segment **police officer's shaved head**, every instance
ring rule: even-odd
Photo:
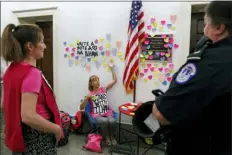
[[[225,30],[230,35],[232,35],[232,1],[212,1],[206,6],[205,11],[205,23],[206,25],[204,31],[206,36],[210,37],[213,40],[217,40],[217,37],[220,35],[225,34]],[[214,33],[212,32],[216,30],[217,32]]]

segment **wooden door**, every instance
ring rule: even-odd
[[[204,13],[202,12],[198,12],[200,13],[192,13],[191,20],[191,26],[190,41],[190,53],[193,53],[195,49],[196,44],[204,34],[203,30],[204,28]]]
[[[43,73],[47,80],[53,89],[53,28],[52,30],[53,25],[52,21],[48,21],[46,22],[36,22],[36,23],[43,31],[44,37],[44,41],[47,47],[44,52],[44,58],[37,61],[37,66]]]

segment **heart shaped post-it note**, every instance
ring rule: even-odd
[[[151,25],[155,28],[159,27],[158,26],[158,23],[156,22],[155,22]]]
[[[164,26],[166,22],[165,20],[161,20],[161,25],[163,25]]]
[[[122,52],[117,52],[118,57],[121,57],[122,56]]]
[[[121,48],[122,44],[122,42],[120,41],[116,41],[116,46],[119,50]]]
[[[91,72],[91,65],[87,64],[86,66],[86,70],[87,72]]]
[[[177,19],[177,15],[170,15],[170,19],[173,25],[175,23]]]
[[[144,73],[140,73],[140,77],[143,77],[144,75]]]
[[[78,65],[78,60],[75,60],[75,65]]]
[[[147,64],[147,68],[151,68],[152,65],[151,64]]]
[[[148,25],[147,28],[149,30],[151,30],[152,26],[150,25]]]
[[[104,38],[100,38],[99,40],[102,44],[104,42]]]
[[[97,38],[94,42],[96,45],[98,42]]]
[[[101,52],[103,49],[103,48],[104,47],[100,46],[98,47]]]
[[[111,39],[111,34],[109,33],[106,34],[106,38],[110,43]]]
[[[150,76],[149,74],[148,79],[151,80],[153,76],[151,74]]]
[[[157,20],[153,17],[150,19],[151,23],[153,23]]]
[[[105,53],[105,55],[109,57],[111,55],[111,51],[110,50],[106,50]]]
[[[146,66],[146,64],[145,63],[141,63],[142,68],[145,68]]]
[[[144,69],[144,73],[147,73],[148,71],[148,69]]]
[[[160,82],[161,82],[165,81],[166,77],[165,78],[165,74],[160,74],[159,77]]]
[[[109,43],[108,42],[105,46],[107,47],[105,48],[111,48],[111,44]]]
[[[154,72],[154,67],[151,67],[150,70],[152,72]]]
[[[148,80],[147,78],[144,78],[144,81],[145,83],[149,81]]]
[[[68,66],[71,67],[73,66],[74,62],[74,61],[69,59],[68,62]]]
[[[96,56],[95,58],[94,56],[92,59],[93,62],[96,62],[97,60]]]
[[[96,61],[95,64],[96,64],[96,68],[99,69],[101,65],[101,62],[100,61]]]
[[[117,53],[117,48],[112,48],[111,52],[114,57],[116,57]]]

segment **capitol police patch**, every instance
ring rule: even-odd
[[[176,82],[179,84],[183,84],[187,82],[195,76],[197,71],[196,66],[196,65],[192,63],[188,63],[188,64],[184,66],[178,74],[176,78]]]

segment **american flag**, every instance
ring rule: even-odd
[[[133,1],[131,10],[130,15],[130,19],[128,29],[128,41],[126,49],[125,58],[125,68],[123,78],[123,83],[125,87],[127,93],[132,93],[134,89],[134,80],[137,80],[139,75],[139,56],[141,48],[142,43],[145,39],[144,22],[144,14],[141,1]]]

